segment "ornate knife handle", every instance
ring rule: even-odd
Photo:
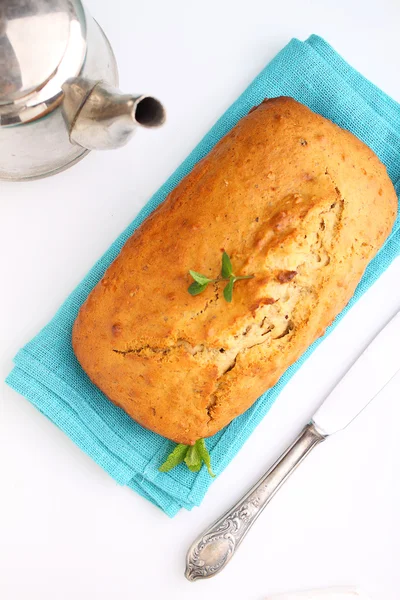
[[[194,541],[187,554],[185,575],[188,580],[192,581],[213,576],[220,572],[230,560],[240,544],[262,511],[289,476],[316,445],[325,439],[324,435],[318,432],[312,421],[303,430],[295,441],[260,480],[238,503],[207,529]]]

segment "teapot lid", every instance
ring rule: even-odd
[[[62,85],[69,78],[79,75],[85,59],[86,51],[86,20],[80,0],[1,0],[0,5],[0,125],[4,126],[28,122],[47,113],[55,107],[62,99]]]

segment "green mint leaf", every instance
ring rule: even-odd
[[[229,280],[223,291],[224,297],[227,302],[232,302],[233,292],[233,288],[236,281],[250,279],[254,277],[254,273],[250,275],[234,276],[232,264],[229,255],[223,250],[222,258],[221,275],[215,279],[211,279],[205,275],[189,269],[189,273],[194,280],[194,282],[189,286],[188,291],[192,296],[196,296],[204,291],[209,283],[217,283],[217,284],[223,280]]]
[[[195,445],[197,447],[197,451],[201,459],[205,464],[207,468],[208,472],[211,477],[215,477],[215,475],[212,470],[211,464],[211,460],[210,455],[206,446],[205,441],[204,439],[198,439]]]
[[[186,464],[190,471],[194,472],[198,472],[202,465],[202,460],[198,452],[197,446],[196,445],[190,446],[184,459]]]
[[[222,257],[222,265],[221,274],[223,278],[230,278],[233,273],[233,271],[231,261],[229,256],[224,250]]]
[[[178,444],[168,456],[164,463],[159,468],[159,472],[167,472],[183,462],[186,464],[190,471],[195,472],[200,471],[203,463],[206,465],[208,472],[211,477],[215,477],[211,467],[211,459],[204,440],[199,438],[193,446],[182,444]]]
[[[208,284],[209,283],[199,284],[198,282],[194,282],[189,286],[188,290],[189,294],[193,296],[197,295],[201,293],[207,288]]]
[[[233,277],[231,277],[228,283],[224,289],[223,293],[224,297],[227,302],[232,302],[233,291],[233,287],[235,282],[235,278]]]
[[[211,282],[211,279],[210,279],[204,275],[192,270],[189,270],[189,273],[195,281],[201,285],[203,285]]]
[[[184,444],[178,444],[174,449],[168,456],[164,463],[159,467],[159,472],[168,472],[176,466],[184,461],[189,449],[192,447]]]

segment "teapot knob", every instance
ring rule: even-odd
[[[101,81],[94,81],[80,77],[67,80],[63,86],[64,97],[62,107],[63,115],[67,125],[71,142],[90,150],[104,150],[117,148],[126,144],[131,137],[136,126],[151,128],[161,126],[165,121],[165,110],[162,104],[156,99],[150,96],[135,96],[124,94],[119,90]]]

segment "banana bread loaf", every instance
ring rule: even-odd
[[[135,232],[82,307],[73,329],[73,345],[77,358],[92,381],[116,404],[143,426],[177,442],[192,444],[199,438],[211,436],[252,405],[263,392],[275,384],[286,369],[318,338],[350,299],[366,267],[390,233],[397,211],[397,196],[385,169],[374,153],[357,138],[292,99],[283,97],[264,101],[239,122],[192,171]],[[213,278],[220,272],[222,251],[228,252],[236,275],[255,275],[250,279],[236,282],[231,304],[223,298],[223,283],[210,284],[203,293],[191,297],[189,268]]]

